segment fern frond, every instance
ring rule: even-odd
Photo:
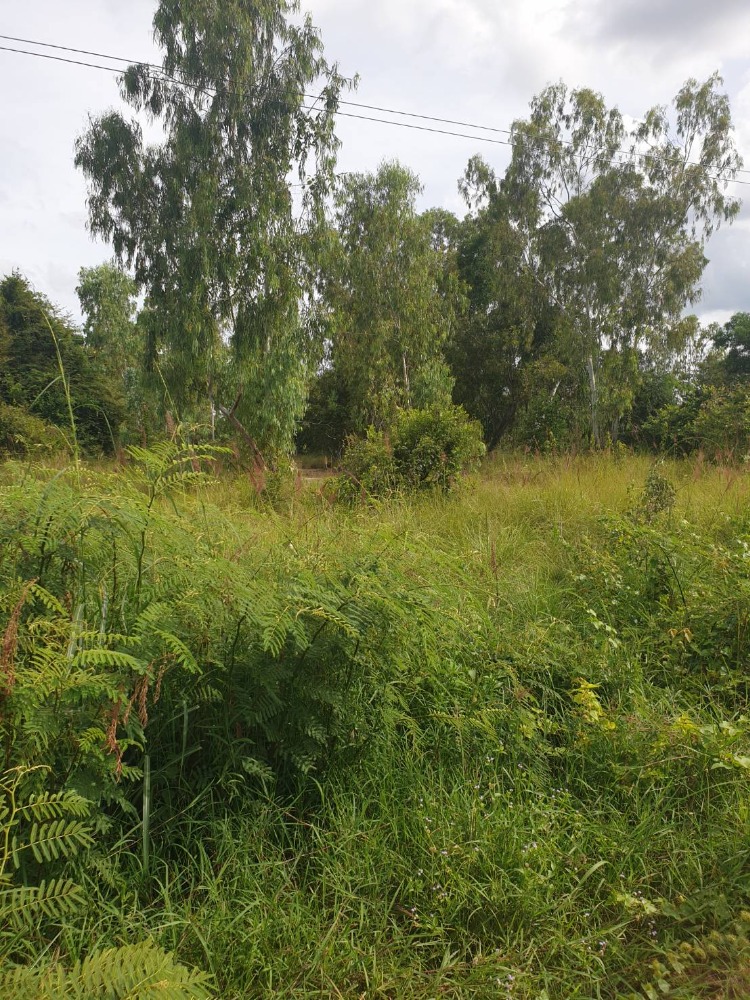
[[[58,599],[45,588],[37,583],[33,583],[29,591],[43,604],[47,611],[52,612],[69,621],[70,615],[68,611]]]
[[[185,643],[172,633],[164,630],[157,630],[153,633],[158,636],[162,641],[179,665],[192,674],[201,674],[201,668]]]
[[[0,971],[0,995],[18,1000],[158,1000],[209,1000],[213,996],[207,976],[202,972],[188,969],[176,962],[171,954],[164,951],[150,941],[97,951],[69,969],[57,964],[41,970],[21,966]]]
[[[67,815],[78,817],[86,817],[90,810],[90,803],[76,792],[68,790],[61,792],[44,792],[30,795],[27,801],[17,806],[16,815],[18,820],[42,822]]]
[[[140,674],[146,673],[147,663],[125,652],[102,648],[80,650],[74,655],[71,667],[107,667],[129,669]]]
[[[68,978],[74,986],[73,997],[109,996],[116,1000],[163,1000],[202,1000],[211,996],[205,974],[185,967],[175,962],[173,956],[149,941],[96,952],[74,966]]]
[[[9,923],[18,928],[35,924],[42,916],[52,920],[58,920],[74,912],[83,905],[84,899],[79,886],[70,880],[60,878],[42,882],[37,886],[23,886],[0,890],[0,924]]]
[[[48,823],[33,824],[27,836],[14,836],[12,842],[12,854],[16,867],[20,867],[20,854],[26,850],[31,850],[37,862],[40,863],[72,857],[81,850],[91,846],[93,839],[90,834],[88,825],[77,820],[67,821],[64,817]]]

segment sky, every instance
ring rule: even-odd
[[[746,202],[737,220],[714,235],[706,248],[710,262],[703,278],[703,296],[695,309],[703,321],[725,321],[736,311],[750,311],[750,3],[743,0],[332,0],[302,0],[321,32],[328,60],[337,62],[343,75],[360,77],[353,101],[503,129],[526,113],[530,99],[548,83],[564,80],[570,87],[591,86],[625,114],[639,119],[651,106],[668,103],[688,77],[703,79],[719,69],[732,105],[738,147],[749,170],[732,190]],[[0,276],[17,267],[37,288],[79,322],[80,314],[75,288],[79,269],[112,258],[110,249],[87,234],[86,183],[73,164],[74,142],[91,117],[120,105],[115,75],[0,50]],[[508,146],[341,117],[339,171],[374,171],[381,159],[398,159],[417,173],[425,187],[420,207],[441,206],[461,214],[465,209],[456,187],[470,157],[479,152],[501,174],[508,162]],[[161,62],[150,27],[157,0],[37,0],[24,4],[0,0],[0,33],[139,60]],[[0,39],[0,46],[34,47]],[[434,124],[437,129],[468,131],[454,126]]]

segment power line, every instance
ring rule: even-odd
[[[339,98],[337,103],[344,105],[382,113],[412,118],[511,136],[513,132],[509,129],[418,113]],[[166,75],[160,65],[54,43],[43,42],[38,40],[0,34],[0,39],[69,52],[147,68],[159,73],[162,77],[185,87],[195,86]],[[303,98],[318,100],[321,95],[302,93]],[[622,150],[622,155],[641,157],[645,155]],[[750,174],[750,169],[738,168],[737,172]],[[383,121],[379,119],[370,119],[363,115],[364,120]],[[399,124],[388,121],[386,124]],[[454,134],[445,131],[441,134]],[[343,116],[346,112],[337,112]],[[571,144],[563,140],[564,144]]]
[[[388,114],[393,114],[462,127],[502,134],[511,135],[511,130],[469,122],[428,115],[343,99],[339,99],[340,104]],[[163,73],[163,68],[157,64],[112,55],[104,53],[14,36],[0,34],[0,39],[89,56],[132,65],[139,65]],[[316,95],[303,93],[302,97],[314,99]]]
[[[513,144],[508,140],[502,140],[413,124],[337,110],[335,114],[340,116],[391,125],[404,128],[429,132],[470,139],[478,141],[509,146]],[[88,68],[92,68],[120,75],[123,71],[119,68],[66,57],[0,45],[0,50]],[[159,73],[163,78],[188,89],[192,89],[209,93],[213,88],[206,88],[170,77],[159,67],[147,63],[130,63],[130,65],[138,65]],[[119,58],[91,52],[91,55],[101,58]],[[316,100],[315,95],[304,94],[304,97]],[[302,110],[313,111],[313,107],[303,106]],[[60,46],[54,46],[69,51],[79,51]],[[434,117],[433,121],[448,121]],[[350,104],[354,102],[343,102],[339,103]],[[80,54],[86,54],[83,49]],[[7,36],[0,35],[0,39]]]
[[[513,145],[510,141],[496,139],[417,125],[410,123],[378,118],[337,110],[337,115],[373,122],[378,122],[405,128],[437,133],[497,144],[506,145]],[[120,75],[123,71],[119,68],[66,57],[0,45],[0,50],[88,68],[92,68]],[[148,63],[132,63],[160,73],[163,78],[186,88],[207,92],[211,92],[211,88],[202,88],[198,85],[178,80],[167,75],[160,68]],[[303,110],[312,111],[316,109],[303,105]],[[315,99],[315,95],[303,95],[307,98]],[[101,58],[101,54],[91,53]],[[439,122],[443,119],[433,119]],[[102,58],[111,58],[106,55]]]
[[[18,54],[27,55],[68,64],[81,66],[89,68],[93,68],[119,74],[123,71],[114,67],[91,63],[59,56],[55,56],[44,53],[38,53],[16,48],[5,46],[0,46],[0,51],[4,51]]]
[[[98,52],[0,34],[0,39],[39,46],[139,66],[149,70],[163,79],[185,88],[208,94],[214,92],[212,88],[207,88],[171,77],[157,64],[135,61]],[[474,141],[507,146],[513,146],[512,141],[471,134],[348,112],[337,109],[334,113],[339,116],[437,134],[469,139]],[[339,99],[339,104],[437,122],[510,135],[510,130],[472,124],[449,119],[403,111]],[[101,70],[119,75],[124,72],[121,68],[13,47],[0,45],[0,50],[63,63]],[[613,158],[644,159],[646,154],[620,149]],[[716,179],[749,187],[750,181],[723,178],[717,175]],[[318,100],[320,95],[302,94],[307,99]],[[303,106],[302,110],[313,112],[314,108]],[[750,171],[740,168],[737,172],[746,173]]]

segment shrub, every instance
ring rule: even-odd
[[[711,458],[741,460],[750,450],[750,392],[742,387],[730,389],[712,387],[693,424],[696,440]]]
[[[453,488],[461,473],[475,466],[485,452],[479,421],[472,421],[461,406],[450,405],[440,408],[406,410],[399,413],[389,436],[370,428],[366,438],[350,438],[343,457],[344,474],[339,483],[339,494],[349,498],[358,495],[384,496],[397,491],[439,488],[447,491]]]
[[[676,500],[676,490],[672,483],[654,466],[649,472],[642,492],[633,513],[635,517],[649,523],[653,521],[660,513],[672,511]]]
[[[383,431],[376,431],[371,427],[364,438],[352,436],[347,439],[342,462],[344,471],[337,481],[337,491],[339,499],[350,500],[370,496],[384,496],[396,491],[399,484],[391,443]]]
[[[480,423],[470,419],[462,407],[450,405],[442,408],[402,411],[398,416],[393,432],[393,456],[398,477],[413,488],[436,487],[450,489],[462,472],[474,467],[485,452]]]
[[[49,455],[60,447],[60,437],[53,427],[40,418],[29,413],[22,408],[0,403],[0,457],[23,457],[33,453],[40,455]]]

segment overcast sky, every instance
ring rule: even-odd
[[[548,83],[561,79],[572,86],[592,86],[626,114],[639,118],[652,105],[668,103],[688,76],[704,79],[717,68],[723,74],[733,109],[738,146],[750,171],[750,3],[746,0],[314,0],[302,2],[321,31],[329,61],[337,61],[343,74],[361,76],[356,101],[501,128],[525,114],[530,98]],[[0,275],[18,267],[41,292],[79,319],[75,289],[78,269],[110,258],[109,247],[91,241],[86,230],[85,183],[73,166],[73,144],[88,118],[119,104],[115,77],[103,72],[0,51]],[[0,0],[0,33],[101,52],[136,60],[161,61],[151,37],[155,0],[34,0],[25,4]],[[501,173],[507,162],[507,147],[341,117],[339,170],[373,171],[382,158],[397,158],[417,172],[424,185],[423,207],[437,205],[463,213],[456,185],[470,156],[479,152]],[[734,189],[746,201],[739,220],[712,237],[699,312],[704,319],[723,321],[736,310],[750,311],[750,183]]]

